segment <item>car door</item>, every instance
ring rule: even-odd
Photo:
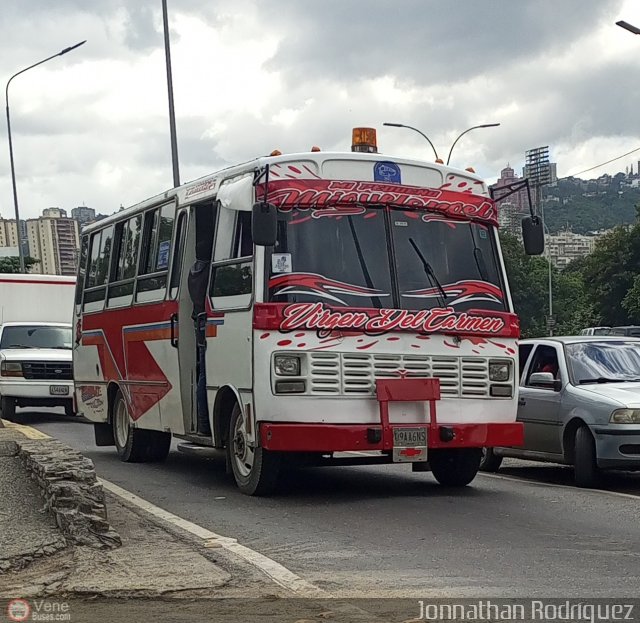
[[[523,373],[519,390],[518,411],[517,421],[524,423],[524,444],[523,449],[530,451],[557,454],[561,453],[561,433],[560,410],[561,392],[551,387],[545,387],[535,386],[531,381],[531,375],[536,372],[541,372],[551,361],[555,360],[557,367],[556,379],[566,379],[566,370],[562,369],[564,358],[560,356],[560,345],[546,344],[537,344],[530,355]]]

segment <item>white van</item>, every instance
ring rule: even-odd
[[[589,336],[600,336],[609,335],[611,331],[611,327],[591,327],[580,330],[580,335]]]
[[[76,278],[44,275],[5,274],[0,276],[0,417],[10,420],[14,418],[16,407],[64,407],[67,414],[71,415],[75,411],[73,402],[72,329],[73,300]]]

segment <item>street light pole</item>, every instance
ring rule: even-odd
[[[436,161],[440,160],[437,153],[436,149],[431,141],[423,132],[418,129],[414,127],[402,124],[396,123],[386,122],[382,125],[391,127],[404,128],[412,130],[420,134],[423,138],[427,140],[434,152],[436,159]]]
[[[621,20],[621,21],[616,22],[616,26],[617,25],[626,30],[634,34],[640,34],[640,28],[639,28]]]
[[[9,87],[12,80],[27,71],[45,63],[50,60],[63,55],[83,45],[87,41],[85,40],[72,46],[66,48],[57,53],[27,67],[19,71],[10,77],[6,85],[5,94],[7,129],[10,157],[10,164],[14,205],[17,231],[20,271],[21,273],[25,272],[24,252],[22,246],[22,240],[20,224],[19,208],[17,192],[13,149],[10,118],[9,97]]]
[[[459,139],[467,133],[475,129],[494,127],[500,126],[500,123],[492,123],[490,124],[483,124],[471,127],[466,130],[459,135],[455,140],[451,147],[447,160],[446,164],[449,165],[450,160],[452,152],[455,146]]]
[[[164,39],[167,80],[169,113],[170,135],[173,176],[173,181],[174,187],[180,186],[179,166],[175,115],[173,91],[172,72],[170,48],[170,42],[168,18],[167,4],[167,0],[162,0]]]

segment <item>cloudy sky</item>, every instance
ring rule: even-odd
[[[501,127],[470,132],[457,144],[451,164],[473,167],[491,182],[508,162],[520,171],[526,149],[549,144],[559,175],[573,174],[640,147],[640,38],[614,25],[619,18],[640,26],[640,2],[634,0],[444,0],[168,0],[171,27],[174,89],[182,182],[274,150],[305,151],[317,144],[324,150],[349,150],[351,128],[360,125],[377,127],[379,150],[390,155],[432,158],[430,147],[417,133],[381,126],[386,120],[419,127],[445,158],[454,139],[463,130],[478,123],[499,122]],[[16,169],[22,218],[37,216],[45,208],[87,205],[107,214],[169,188],[172,184],[161,0],[3,0],[0,15],[0,75],[4,84],[15,72],[83,39],[86,45],[14,79],[9,94]],[[0,214],[9,219],[13,213],[6,125],[2,122],[0,156]],[[617,172],[640,159],[640,151],[583,177]]]

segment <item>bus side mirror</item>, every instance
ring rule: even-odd
[[[252,233],[254,244],[260,246],[272,246],[275,244],[277,235],[277,208],[272,204],[265,202],[258,202],[253,205],[252,212]]]
[[[544,251],[544,232],[542,220],[536,216],[531,217],[525,217],[522,221],[522,232],[525,251],[527,255],[541,255]]]

